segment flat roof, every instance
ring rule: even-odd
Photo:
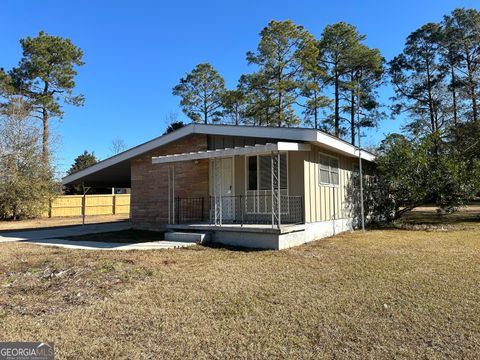
[[[62,178],[62,184],[79,184],[83,182],[88,186],[123,187],[130,187],[131,183],[130,174],[130,160],[155,149],[184,137],[194,134],[215,135],[279,139],[283,140],[310,143],[350,157],[358,157],[358,148],[341,139],[316,129],[306,128],[269,127],[257,126],[201,124],[190,124],[168,134],[163,135],[99,162],[92,166]],[[373,161],[376,157],[368,151],[361,150],[361,158],[367,161]]]

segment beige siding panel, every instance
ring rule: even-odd
[[[315,185],[316,181],[315,172],[315,154],[311,154],[309,166],[310,178],[310,184],[311,188],[310,199],[311,202],[310,207],[312,221],[316,221],[317,216],[318,212],[318,205],[317,200],[318,190],[316,186]]]
[[[293,196],[300,196],[304,195],[304,176],[303,167],[305,156],[305,152],[290,152],[288,156],[288,176],[289,190],[289,194]]]
[[[324,221],[330,220],[334,217],[338,219],[350,216],[349,210],[350,208],[348,198],[348,188],[355,159],[340,155],[319,147],[313,146],[311,151],[305,155],[304,183],[305,185],[305,218],[307,222]],[[322,186],[319,183],[319,153],[323,153],[339,158],[339,178],[340,182],[338,187]]]

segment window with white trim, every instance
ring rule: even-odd
[[[271,190],[271,155],[258,155],[256,156],[249,156],[247,159],[247,171],[248,169],[247,180],[248,190]],[[287,158],[285,153],[280,154],[280,189],[287,189],[288,185],[287,180],[288,179],[287,172]]]
[[[339,186],[339,162],[337,158],[320,153],[319,155],[320,159],[319,164],[319,177],[320,185],[335,186]]]

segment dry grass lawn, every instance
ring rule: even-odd
[[[249,252],[199,246],[176,250],[118,252],[69,250],[14,243],[0,243],[0,340],[54,340],[58,359],[123,358],[127,359],[284,358],[318,359],[323,358],[429,358],[478,358],[480,351],[480,226],[478,215],[443,219],[450,225],[444,227],[427,223],[425,228],[416,230],[388,229],[349,233],[284,251],[267,251]]]

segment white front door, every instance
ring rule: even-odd
[[[214,184],[215,188],[214,191],[214,195],[222,197],[222,220],[232,220],[234,217],[234,194],[233,171],[233,158],[223,158],[216,160],[220,162],[220,174],[214,174],[214,176],[220,176],[220,181],[215,181]]]

